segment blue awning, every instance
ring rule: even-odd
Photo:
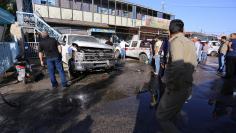
[[[5,10],[1,8],[0,9],[0,24],[11,24],[15,22],[15,18],[12,14]]]

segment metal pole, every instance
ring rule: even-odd
[[[94,0],[92,0],[92,20],[94,23]]]
[[[60,12],[60,17],[62,20],[62,16],[61,5],[61,0],[59,0],[59,4]]]
[[[82,9],[81,7],[82,11],[82,21],[84,21],[84,13],[83,4],[83,0],[81,1],[82,3],[81,2]]]
[[[116,0],[115,1],[115,25],[117,25],[116,23],[116,19],[117,13],[116,15],[117,11],[117,7],[116,3],[117,5]]]
[[[99,11],[100,17],[100,23],[102,23],[102,11],[101,13],[102,5],[102,0],[100,0],[100,13]]]
[[[47,4],[48,16],[48,18],[50,18],[49,13],[49,9],[48,0],[46,1],[47,3],[45,4]]]
[[[124,13],[123,8],[123,4],[121,3],[120,2],[122,14],[121,15],[121,24],[123,27],[123,15]]]
[[[73,17],[74,13],[74,8],[75,0],[71,1],[73,2],[72,5],[72,19],[73,21],[74,15]]]
[[[36,43],[37,42],[36,37],[36,29],[34,27],[34,42]]]
[[[109,8],[110,8],[109,4],[109,0],[107,0],[108,2],[108,25],[110,21],[109,19],[110,19],[109,15],[110,17]]]

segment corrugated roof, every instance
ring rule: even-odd
[[[0,24],[10,24],[15,22],[15,18],[12,14],[5,10],[1,8],[0,9]]]

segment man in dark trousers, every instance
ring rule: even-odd
[[[62,63],[61,54],[61,49],[60,45],[56,39],[52,38],[49,37],[47,32],[43,32],[41,33],[42,39],[39,44],[39,56],[41,64],[41,66],[44,66],[43,57],[43,52],[46,56],[46,61],[50,78],[52,86],[54,89],[58,87],[58,83],[55,76],[55,67],[59,73],[61,80],[61,82],[64,90],[67,86],[68,87],[66,78]]]
[[[191,93],[191,89],[193,80],[193,73],[197,64],[197,58],[195,48],[193,43],[189,39],[185,37],[183,33],[184,25],[183,21],[177,19],[171,21],[169,27],[170,33],[169,58],[167,64],[166,70],[163,78],[165,79],[166,87],[163,95],[158,106],[157,113],[157,117],[160,125],[164,133],[176,133],[180,132],[176,126],[175,127],[174,121],[176,120],[177,116],[180,112],[183,105]]]

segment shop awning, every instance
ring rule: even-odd
[[[0,9],[0,25],[9,24],[11,24],[15,22],[15,18],[12,14],[5,10],[1,8]]]

